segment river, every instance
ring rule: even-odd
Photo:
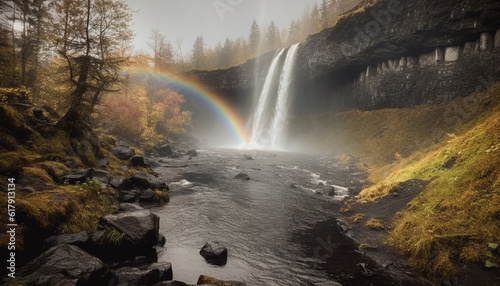
[[[331,156],[319,156],[307,154],[245,150],[209,149],[199,151],[199,156],[189,160],[185,157],[181,159],[157,158],[161,166],[154,170],[170,185],[171,203],[151,209],[160,216],[160,232],[166,236],[166,250],[160,254],[159,260],[172,262],[175,279],[189,283],[196,283],[200,273],[226,280],[244,281],[249,285],[340,285],[396,285],[373,261],[358,253],[352,240],[341,234],[336,218],[340,205],[340,200],[361,187],[360,173],[348,166],[338,165]],[[213,266],[205,262],[198,250],[209,240],[219,241],[228,247],[228,260],[225,266]],[[335,184],[335,193],[321,196],[317,192]],[[247,174],[251,179],[243,180],[234,178],[241,173]]]

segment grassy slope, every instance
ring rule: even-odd
[[[486,92],[473,95],[446,105],[422,106],[406,109],[390,109],[366,112],[354,111],[337,114],[323,114],[300,119],[295,126],[305,138],[316,138],[314,148],[339,154],[351,154],[359,158],[362,166],[370,171],[370,185],[358,195],[359,202],[374,201],[390,194],[392,189],[401,182],[412,179],[432,180],[426,189],[395,217],[388,241],[393,246],[401,253],[409,256],[412,263],[416,268],[437,279],[444,279],[456,274],[458,265],[471,263],[490,264],[499,264],[499,257],[488,248],[488,243],[500,243],[500,86],[496,86]],[[457,158],[455,165],[448,170],[442,166],[453,158]]]

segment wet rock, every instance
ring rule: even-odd
[[[158,245],[162,247],[165,246],[166,242],[166,237],[162,234],[160,232],[158,240]]]
[[[252,160],[254,159],[250,156],[246,155],[244,155],[244,158],[248,160]]]
[[[139,155],[135,155],[130,160],[130,164],[133,166],[146,167],[150,166],[146,163],[146,161],[144,157]]]
[[[135,190],[122,190],[124,191],[120,191],[119,194],[118,200],[123,203],[134,203],[137,199],[140,193],[139,191]]]
[[[116,176],[111,179],[109,184],[114,188],[116,189],[123,190],[129,190],[133,188],[133,186],[132,182],[128,179],[124,177],[120,176]]]
[[[62,244],[51,248],[43,253],[38,257],[24,266],[20,268],[16,274],[20,281],[27,285],[63,285],[67,286],[78,285],[97,285],[107,271],[107,268],[101,260],[85,252],[78,247],[72,245]]]
[[[128,160],[132,158],[135,154],[135,150],[132,148],[127,147],[129,146],[117,146],[112,150],[112,154],[116,156],[118,158],[122,160]]]
[[[81,232],[72,234],[65,234],[53,236],[51,236],[46,239],[45,240],[43,244],[43,249],[48,249],[55,246],[64,244],[73,245],[77,246],[83,249],[85,249],[89,241],[90,237],[88,233],[84,231]]]
[[[135,211],[144,210],[144,208],[136,204],[130,203],[120,203],[118,211],[121,212],[131,212]]]
[[[95,170],[93,168],[89,168],[91,169],[77,171],[73,172],[70,174],[60,177],[59,180],[60,183],[68,184],[72,185],[85,183],[88,180],[92,179]]]
[[[120,268],[115,271],[115,274],[118,279],[118,283],[117,286],[125,286],[148,285],[153,285],[158,283],[162,281],[173,280],[173,275],[171,263],[165,262],[160,263],[154,263],[150,265],[143,267],[126,267]]]
[[[159,146],[159,152],[160,156],[170,157],[170,156],[174,155],[174,152],[170,144],[164,144]]]
[[[105,228],[113,228],[124,234],[124,238],[123,244],[142,250],[151,248],[157,244],[159,235],[159,217],[148,210],[139,210],[137,211],[121,213],[116,215],[108,215],[101,218],[99,223]]]
[[[251,179],[248,174],[242,173],[240,173],[234,177],[235,179],[244,180],[249,180]]]
[[[202,255],[209,263],[217,265],[222,265],[226,264],[228,252],[226,247],[219,242],[215,241],[211,241],[207,243],[206,243],[200,251],[200,255]]]
[[[155,196],[155,191],[152,190],[152,189],[148,189],[144,191],[139,198],[139,201],[142,202],[154,202]]]
[[[131,179],[133,185],[139,188],[144,189],[150,189],[148,188],[157,189],[166,189],[168,192],[168,186],[158,178],[148,173],[143,172],[139,172],[139,173],[134,174]]]
[[[112,176],[110,173],[104,170],[95,170],[93,173],[93,178],[94,178],[100,181],[102,184],[107,185],[110,183]]]
[[[198,155],[198,154],[197,150],[193,149],[192,149],[188,151],[187,151],[186,155],[188,155],[192,157],[197,157]]]

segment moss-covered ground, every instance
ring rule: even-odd
[[[500,267],[500,256],[497,248],[491,247],[500,243],[500,84],[487,91],[448,104],[419,106],[411,108],[370,111],[355,111],[309,116],[301,119],[295,125],[305,138],[315,138],[314,145],[308,144],[309,148],[320,151],[326,151],[336,154],[350,154],[359,159],[360,167],[371,173],[365,188],[358,196],[358,204],[378,201],[396,191],[400,183],[415,179],[429,182],[426,188],[396,214],[389,229],[386,243],[403,255],[407,256],[412,265],[427,276],[438,281],[448,280],[469,264],[486,269],[494,269]],[[383,229],[377,220],[370,220],[367,227]],[[349,212],[350,206],[344,206],[342,211]]]

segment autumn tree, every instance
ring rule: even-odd
[[[87,0],[83,10],[83,22],[80,15],[75,15],[76,23],[69,24],[66,17],[59,18],[64,21],[60,26],[70,28],[66,25],[78,25],[67,32],[74,32],[74,37],[63,38],[62,46],[67,50],[59,50],[60,54],[66,59],[68,66],[69,79],[73,86],[69,99],[69,108],[63,117],[58,122],[59,127],[70,132],[72,136],[80,137],[84,135],[86,130],[90,130],[90,116],[94,108],[99,102],[104,93],[112,91],[114,86],[120,81],[119,69],[127,59],[120,54],[120,46],[123,42],[132,38],[128,25],[131,18],[130,12],[125,2],[121,0]],[[68,0],[60,0],[64,6]],[[71,11],[67,11],[69,16]]]

